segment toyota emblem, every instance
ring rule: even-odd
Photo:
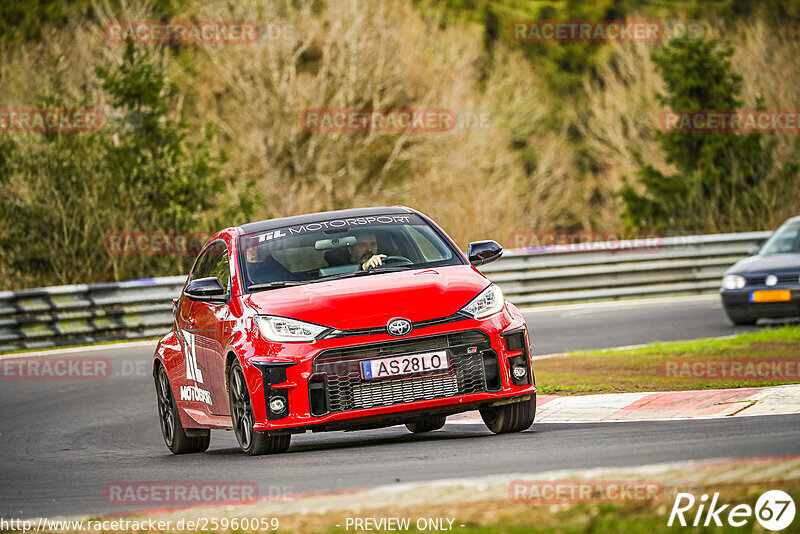
[[[398,337],[404,336],[411,332],[412,328],[412,324],[409,320],[400,318],[390,320],[387,324],[387,332],[391,335]]]

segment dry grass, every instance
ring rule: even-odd
[[[479,69],[484,59],[479,37],[466,29],[439,30],[435,21],[426,21],[404,1],[369,3],[335,0],[316,18],[298,16],[288,21],[298,26],[299,40],[295,47],[268,43],[254,47],[206,47],[203,51],[207,65],[185,72],[186,81],[196,87],[196,109],[215,122],[227,136],[228,152],[238,155],[231,162],[237,173],[254,179],[264,200],[259,213],[264,217],[373,204],[407,204],[431,214],[462,244],[474,238],[506,236],[517,226],[524,211],[523,201],[530,196],[520,163],[512,150],[504,119],[510,115],[517,121],[527,118],[516,116],[524,87],[529,87],[530,76],[521,57],[503,58],[516,66],[490,76],[485,92],[479,86]],[[488,112],[495,127],[446,132],[306,132],[299,120],[303,110],[321,108],[442,108]],[[280,2],[266,4],[252,0],[238,3],[235,12],[214,12],[210,17],[247,17],[260,10],[269,12],[261,18],[282,20]],[[544,104],[526,105],[534,116],[546,113]]]
[[[665,92],[665,86],[650,57],[654,46],[646,43],[611,44],[612,52],[610,61],[601,67],[596,80],[585,79],[584,86],[588,106],[588,115],[578,123],[578,129],[585,138],[586,146],[599,163],[601,177],[608,188],[615,190],[621,185],[620,176],[630,176],[644,164],[651,164],[663,172],[674,172],[674,168],[666,164],[654,136],[659,124],[660,106],[655,95]]]
[[[261,199],[255,219],[367,205],[402,204],[422,209],[440,223],[462,247],[475,239],[494,238],[504,245],[512,231],[564,229],[619,230],[621,205],[615,194],[623,175],[631,176],[644,163],[671,172],[654,138],[660,107],[654,97],[664,86],[650,59],[651,44],[610,44],[606,60],[576,98],[552,93],[541,72],[518,51],[498,43],[491,59],[483,49],[481,28],[469,26],[440,27],[437,20],[428,20],[406,0],[371,2],[355,0],[246,0],[195,4],[176,19],[256,20],[262,23],[293,24],[297,30],[298,41],[233,45],[183,46],[177,56],[170,47],[154,47],[167,75],[186,93],[171,112],[190,121],[199,137],[204,123],[213,122],[220,134],[214,142],[229,155],[228,170],[238,185],[252,180]],[[108,20],[153,18],[147,5],[127,4],[113,10],[102,0],[95,1],[96,21],[76,20],[62,31],[46,30],[43,42],[13,51],[0,51],[0,86],[5,106],[33,106],[40,95],[57,95],[111,112],[93,68],[119,64],[124,47],[104,42],[103,26]],[[800,109],[795,81],[800,75],[800,43],[788,33],[755,21],[722,33],[737,44],[734,66],[745,78],[743,100],[751,107],[760,95],[769,108]],[[320,108],[427,108],[488,111],[493,127],[452,132],[334,133],[304,131],[300,119],[302,110]],[[789,199],[769,219],[776,225],[799,205],[800,190],[776,192]],[[795,154],[795,135],[780,136],[777,164]],[[0,265],[0,275],[17,288],[37,283]],[[113,219],[120,232],[136,217],[136,201],[132,198],[130,211]],[[30,196],[32,184],[16,183],[16,194]],[[76,236],[83,228],[71,228],[63,236]],[[53,269],[69,273],[68,264]],[[103,207],[86,204],[85,211]],[[36,143],[35,134],[24,141]]]
[[[596,79],[585,79],[584,90],[588,105],[587,114],[576,123],[584,139],[586,148],[597,162],[599,169],[595,176],[599,189],[607,194],[619,188],[621,176],[627,176],[635,182],[634,172],[646,163],[652,165],[667,176],[676,170],[666,162],[654,135],[659,127],[659,114],[662,108],[655,95],[664,93],[665,87],[650,58],[654,45],[642,43],[611,44],[612,52],[609,61],[601,66]],[[734,70],[743,76],[742,94],[743,108],[752,109],[760,104],[768,109],[785,110],[800,110],[800,96],[791,82],[800,76],[800,65],[796,59],[800,53],[800,43],[793,28],[768,26],[762,19],[753,19],[728,28],[715,21],[706,22],[705,30],[708,37],[731,41],[736,48],[732,63]],[[787,218],[797,214],[796,207],[800,202],[800,179],[792,190],[785,191],[760,190],[765,207],[776,206],[767,215],[763,230],[776,227]],[[776,167],[789,160],[798,158],[798,135],[790,133],[767,134],[778,140],[774,163]],[[620,207],[615,199],[607,195],[610,204],[616,204],[607,220],[614,220]],[[709,214],[709,226],[714,227],[714,214]],[[726,207],[736,211],[735,199],[729,199],[735,205]]]

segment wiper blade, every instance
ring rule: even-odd
[[[361,270],[353,272],[330,275],[318,279],[313,281],[314,282],[328,281],[338,279],[362,276],[373,274],[378,274],[406,270],[411,266],[395,266],[391,267],[381,267],[365,270]]]
[[[258,290],[262,290],[285,287],[301,285],[307,282],[297,281],[292,281],[284,280],[282,281],[274,281],[266,283],[256,284],[248,286],[248,291]]]
[[[394,272],[406,270],[412,268],[411,264],[406,266],[393,266],[379,267],[359,272],[369,274],[378,274],[386,272]]]

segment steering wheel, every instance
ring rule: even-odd
[[[393,265],[397,266],[408,265],[413,265],[413,262],[409,259],[403,256],[388,256],[382,259],[382,265]]]

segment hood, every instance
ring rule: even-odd
[[[758,255],[749,257],[738,262],[725,273],[727,274],[749,274],[747,275],[793,273],[800,271],[800,254],[775,254],[762,256]]]
[[[403,271],[321,282],[257,292],[245,296],[245,301],[260,314],[282,316],[344,330],[376,327],[386,324],[391,318],[402,317],[414,322],[444,317],[454,314],[491,283],[469,265],[461,265],[419,270]]]

